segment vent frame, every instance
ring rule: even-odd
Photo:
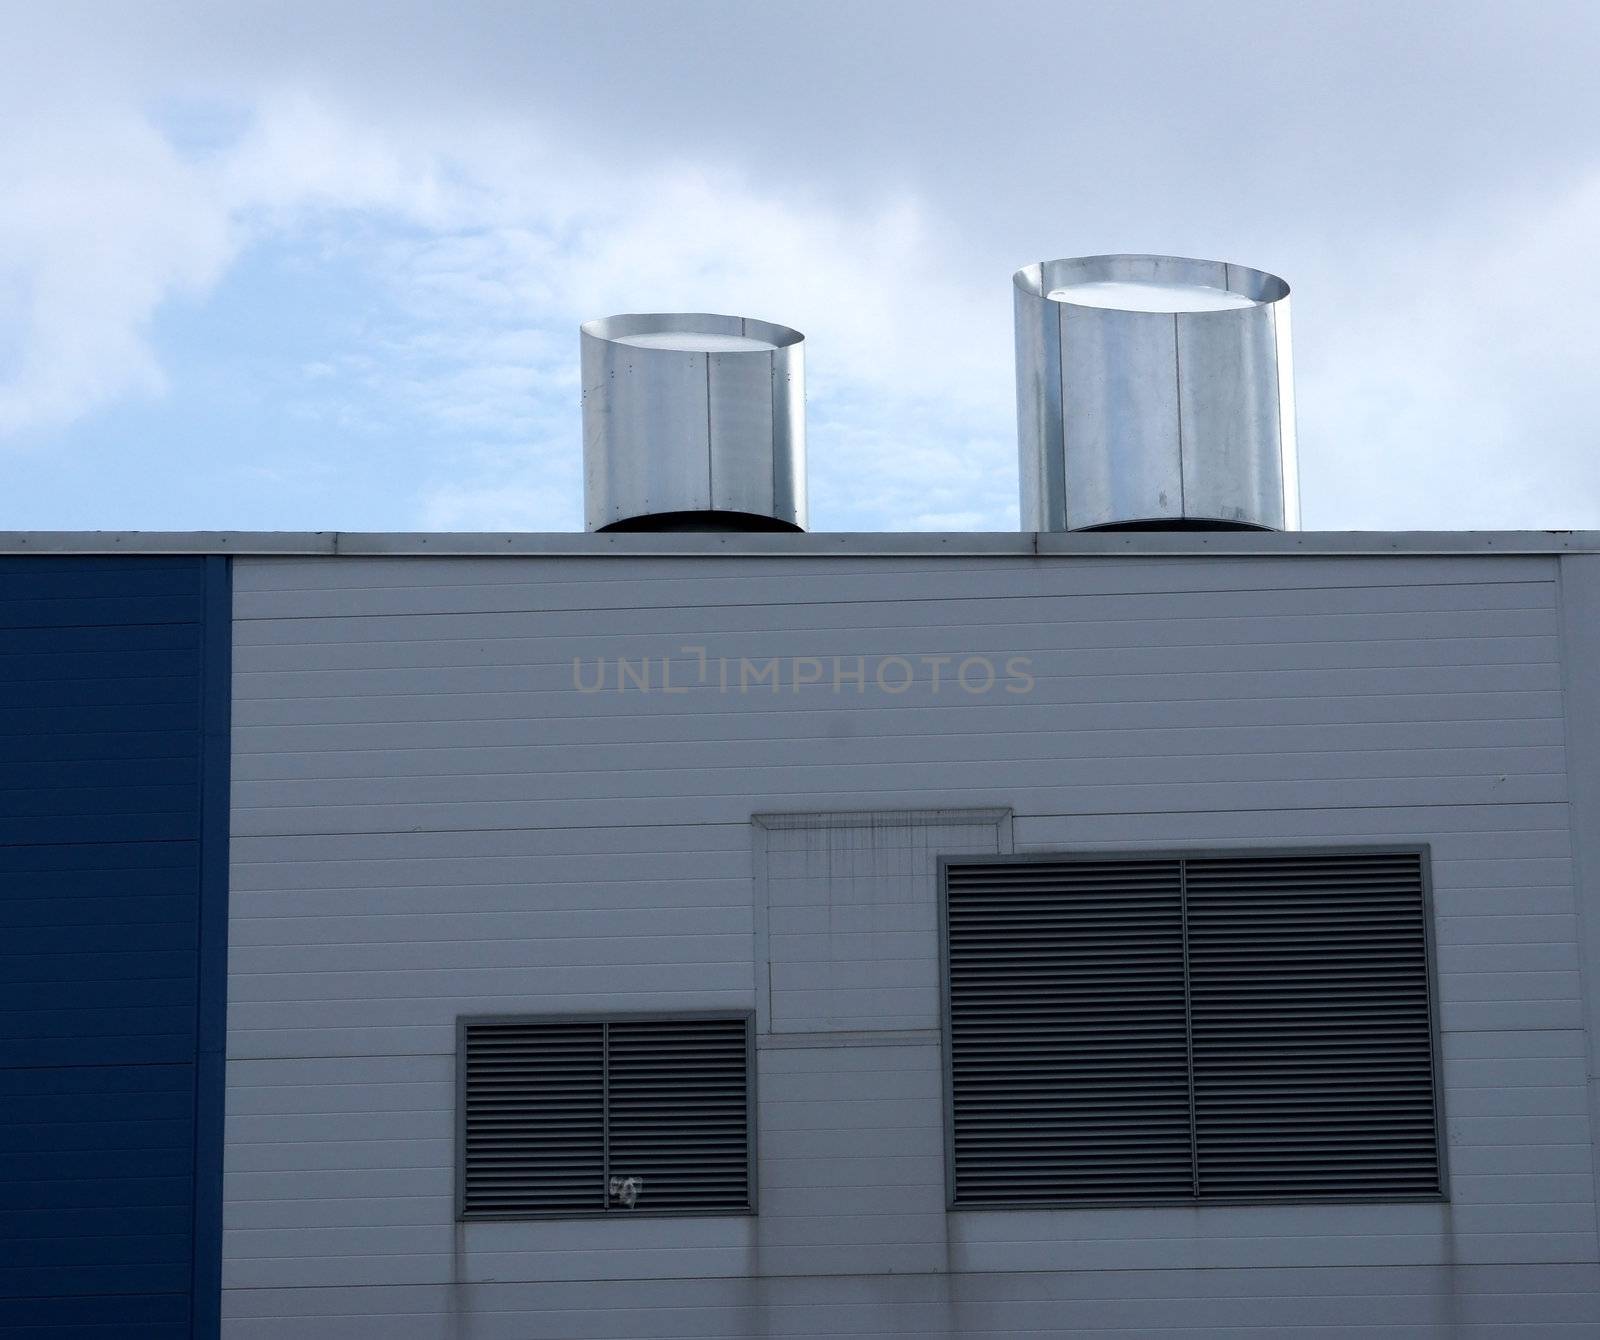
[[[463,1015],[456,1018],[453,1131],[454,1137],[454,1219],[462,1224],[536,1221],[641,1218],[739,1218],[758,1214],[757,1028],[754,1010],[720,1010],[588,1011]],[[602,1184],[609,1173],[610,1097],[609,1024],[687,1024],[717,1021],[744,1024],[746,1203],[740,1207],[684,1208],[639,1206],[631,1209],[613,1207],[608,1203],[591,1210],[568,1209],[499,1211],[470,1210],[467,1205],[467,1029],[487,1025],[596,1025],[601,1028],[602,1122],[603,1141]]]
[[[1052,849],[992,854],[938,855],[937,864],[938,962],[945,1206],[948,1212],[1031,1211],[1051,1213],[1077,1209],[1300,1205],[1438,1204],[1450,1202],[1450,1175],[1437,960],[1431,844],[1426,842],[1362,844],[1168,846]],[[1439,1190],[1425,1193],[1349,1193],[1324,1195],[1300,1192],[1202,1196],[1198,1163],[1193,1167],[1195,1194],[1160,1198],[1122,1195],[1049,1201],[957,1200],[950,945],[949,867],[1046,865],[1178,861],[1183,883],[1187,885],[1187,861],[1254,860],[1364,856],[1417,856],[1419,865],[1429,1069],[1433,1111],[1433,1143]],[[1183,894],[1184,1011],[1191,1015],[1187,888]],[[1193,1023],[1186,1025],[1186,1045],[1193,1056]],[[1194,1068],[1191,1059],[1188,1080],[1193,1104]],[[1198,1147],[1199,1135],[1191,1115],[1191,1131]]]

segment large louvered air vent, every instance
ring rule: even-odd
[[[1036,1205],[1120,1201],[1395,1198],[1436,1197],[1440,1192],[1435,1069],[1422,854],[1346,852],[1263,855],[1178,854],[1156,858],[1064,858],[950,863],[945,870],[953,1204]]]
[[[750,1210],[750,1020],[742,1015],[592,1019],[464,1020],[461,1027],[460,1209],[463,1218],[522,1218],[620,1213],[736,1213]]]

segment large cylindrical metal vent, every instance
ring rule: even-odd
[[[803,335],[789,327],[735,316],[675,313],[617,315],[581,325],[586,519],[588,530],[803,530],[806,524]]]
[[[1113,255],[1055,260],[1027,266],[1014,275],[1017,385],[1023,528],[1046,531],[1120,527],[1298,529],[1299,513],[1287,284],[1273,274],[1219,262],[1152,255]]]

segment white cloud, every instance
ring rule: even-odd
[[[984,138],[983,155],[1020,154],[1014,193],[974,205],[973,156],[867,195],[844,184],[885,173],[810,177],[745,151],[663,153],[666,135],[618,135],[597,112],[593,141],[564,139],[514,96],[476,99],[466,83],[376,95],[412,66],[341,70],[331,54],[296,66],[288,38],[276,57],[253,64],[232,50],[221,129],[189,134],[180,123],[206,105],[171,71],[139,80],[97,69],[53,92],[41,78],[0,101],[25,131],[0,138],[0,434],[34,441],[126,398],[185,392],[182,367],[164,368],[152,332],[165,303],[202,300],[253,244],[311,238],[341,264],[359,267],[387,297],[342,351],[282,352],[304,375],[280,409],[287,420],[442,443],[437,461],[404,482],[405,504],[422,524],[497,527],[578,525],[576,325],[582,319],[621,310],[718,309],[783,321],[807,332],[813,523],[831,527],[1008,527],[1016,523],[1009,278],[1016,236],[1047,236],[1056,254],[1118,244],[1098,206],[1092,179],[1034,163],[1034,149]],[[1209,244],[1247,224],[1295,285],[1304,503],[1309,526],[1600,525],[1592,362],[1600,300],[1600,178],[1550,179],[1511,198],[1410,216],[1408,233],[1371,231],[1380,202],[1360,202],[1361,234],[1345,237],[1310,198],[1276,215],[1226,181],[1192,229],[1170,202],[1135,245]],[[1172,166],[1153,155],[1139,173],[1159,182]],[[1040,182],[1072,176],[1072,192],[1045,195]],[[781,117],[767,124],[767,148],[783,141]],[[168,85],[193,100],[172,114]]]
[[[158,306],[178,295],[202,295],[222,273],[237,249],[231,218],[208,175],[185,162],[150,125],[137,116],[56,116],[34,120],[25,133],[0,136],[0,179],[7,183],[0,213],[0,291],[7,294],[4,344],[11,352],[0,378],[0,435],[65,423],[128,392],[159,392],[164,380],[149,338],[149,324]]]
[[[1315,356],[1297,361],[1306,525],[1422,529],[1600,525],[1600,415],[1593,401],[1594,351],[1600,344],[1600,266],[1593,261],[1593,238],[1600,234],[1600,174],[1536,200],[1508,202],[1489,219],[1415,234],[1383,256],[1364,259],[1359,285],[1343,284],[1318,296]]]
[[[297,401],[295,412],[347,423],[337,399],[356,390],[372,397],[387,431],[404,432],[407,420],[460,436],[466,446],[449,468],[479,474],[480,483],[424,484],[423,511],[457,525],[549,524],[555,514],[577,523],[571,500],[552,510],[544,485],[576,451],[576,323],[611,311],[698,308],[764,316],[807,331],[812,399],[825,423],[829,405],[842,407],[836,430],[851,459],[821,461],[815,471],[824,498],[833,473],[858,525],[878,524],[861,499],[902,515],[927,502],[941,477],[963,492],[975,472],[939,455],[899,440],[895,430],[938,434],[951,415],[1003,420],[1009,412],[1005,299],[964,278],[931,234],[921,206],[905,197],[849,207],[757,191],[733,173],[673,164],[626,180],[522,146],[508,154],[504,128],[413,143],[300,95],[261,98],[238,135],[198,156],[178,153],[136,108],[106,103],[85,123],[57,127],[58,142],[8,166],[24,186],[10,217],[14,279],[31,287],[12,329],[29,356],[8,378],[0,404],[8,432],[57,425],[130,393],[159,393],[164,383],[149,329],[160,304],[180,293],[202,294],[250,242],[307,230],[345,247],[384,285],[398,314],[369,331],[371,343],[308,370],[304,383],[324,408]],[[342,243],[341,219],[390,222]],[[982,324],[992,338],[969,337]]]
[[[1010,525],[1009,299],[964,275],[930,233],[917,202],[898,198],[853,212],[809,198],[774,199],[731,174],[674,166],[620,185],[569,166],[561,169],[562,197],[582,199],[583,209],[558,219],[535,209],[515,223],[432,237],[388,250],[389,284],[427,310],[433,375],[411,383],[437,413],[526,433],[522,458],[502,462],[496,487],[473,490],[453,484],[429,492],[430,515],[461,525],[503,526],[512,515],[525,527],[548,515],[547,484],[577,455],[576,323],[619,310],[713,310],[780,320],[806,332],[811,421],[813,515],[837,526],[880,527],[886,517],[906,518],[947,492],[954,506],[984,497],[988,526]],[[506,361],[484,348],[486,328],[528,346]],[[953,425],[988,424],[965,435],[966,457],[944,448]],[[527,432],[543,408],[547,432]]]

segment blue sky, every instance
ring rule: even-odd
[[[0,66],[0,480],[0,528],[580,529],[576,324],[626,310],[719,309],[784,322],[807,333],[812,519],[815,529],[1011,528],[1017,521],[1009,275],[1047,256],[1137,249],[1219,257],[1276,271],[1293,285],[1303,497],[1307,528],[1600,527],[1600,143],[1597,10],[1590,5],[1139,5],[737,4],[185,5],[52,6],[13,12]]]

